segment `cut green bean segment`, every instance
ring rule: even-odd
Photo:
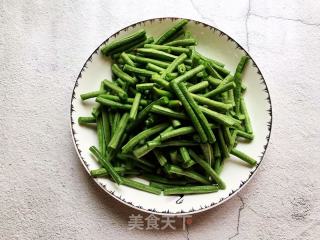
[[[226,187],[225,183],[223,181],[215,171],[211,168],[211,164],[208,163],[204,160],[199,157],[194,151],[190,150],[190,154],[194,161],[196,161],[205,171],[209,176],[211,176],[218,185],[220,189],[225,189]]]
[[[154,49],[148,48],[140,48],[136,50],[137,52],[138,53],[142,55],[142,56],[149,57],[162,60],[168,61],[172,61],[177,58],[177,56],[166,52]]]
[[[122,38],[118,40],[115,40],[103,47],[101,51],[102,51],[103,54],[108,56],[112,50],[125,46],[142,38],[145,37],[146,33],[145,30],[142,29],[126,37]]]
[[[133,188],[143,191],[158,195],[162,194],[161,193],[161,190],[157,188],[139,182],[128,178],[122,178],[122,184],[130,187]]]
[[[209,86],[209,82],[207,81],[204,81],[200,82],[192,86],[188,87],[188,91],[191,93],[193,93],[204,90],[205,89]]]
[[[158,132],[160,132],[169,126],[169,123],[161,123],[163,124],[159,124],[151,128],[144,130],[134,137],[130,139],[130,141],[125,144],[122,148],[122,152],[125,153],[132,151],[133,149],[141,140],[146,139]]]
[[[204,177],[196,172],[191,170],[186,170],[174,165],[166,164],[165,167],[166,171],[170,174],[174,174],[187,177],[188,178],[192,179],[203,184],[210,184],[210,181],[205,177]]]
[[[165,68],[162,68],[154,64],[150,63],[149,62],[146,66],[146,69],[159,73],[165,70]]]
[[[92,123],[96,123],[96,118],[94,117],[88,116],[90,117],[80,117],[78,118],[78,122],[80,125]]]
[[[142,84],[137,84],[136,87],[137,90],[140,91],[150,90],[153,89],[153,88],[155,84],[156,83],[140,83]]]
[[[127,64],[125,64],[123,68],[124,70],[124,71],[140,75],[149,77],[155,74],[157,72],[155,72],[148,70],[135,67],[131,66]]]
[[[197,116],[198,119],[206,135],[209,142],[209,143],[213,143],[216,140],[214,135],[209,125],[209,123],[207,119],[204,115],[200,109],[198,105],[189,92],[184,84],[179,84],[180,89],[185,97],[189,103],[191,107]]]
[[[174,111],[169,108],[164,107],[157,105],[153,105],[151,109],[151,112],[157,114],[165,116],[176,119],[186,120],[188,119],[186,115],[183,113]]]
[[[172,36],[184,27],[188,22],[188,20],[184,19],[178,22],[171,28],[160,37],[156,42],[156,44],[161,44],[163,43]]]
[[[143,57],[134,55],[132,54],[128,54],[129,58],[133,60],[135,62],[145,64],[151,63],[157,66],[164,68],[168,67],[170,63],[163,61],[150,58]]]
[[[123,182],[121,177],[120,176],[114,169],[110,162],[104,157],[103,157],[99,151],[96,147],[92,146],[89,150],[97,159],[102,166],[106,169],[108,173],[117,184],[121,184]]]
[[[190,126],[185,126],[187,127],[183,127],[176,129],[175,129],[171,131],[163,133],[160,134],[160,141],[165,141],[171,138],[179,136],[191,134],[195,132],[195,131],[194,127]]]
[[[184,53],[183,52],[180,56],[175,59],[174,60],[162,73],[161,76],[161,78],[165,79],[167,75],[167,74],[171,73],[177,68],[179,64],[183,63],[183,62],[187,57],[188,56]]]
[[[128,113],[124,113],[122,116],[120,121],[117,127],[117,130],[112,137],[109,144],[108,145],[108,149],[116,150],[115,149],[117,148],[124,133],[125,132],[129,117],[129,115]]]
[[[182,39],[176,40],[169,42],[168,42],[163,45],[170,46],[193,46],[197,44],[197,41],[195,39],[191,38],[185,38],[187,39]]]
[[[113,109],[130,110],[132,107],[132,105],[128,104],[120,104],[122,103],[112,101],[101,97],[97,97],[96,99],[96,103],[97,102],[105,106],[109,107]]]
[[[125,63],[133,67],[135,67],[136,64],[131,60],[127,54],[128,53],[122,52],[120,56],[121,58],[124,62]]]
[[[217,192],[219,189],[219,187],[214,185],[204,185],[200,186],[191,186],[173,187],[165,188],[165,185],[163,189],[164,190],[163,192],[165,196],[170,195],[192,194],[200,194]]]
[[[250,117],[247,110],[246,105],[244,101],[244,99],[245,98],[241,97],[240,102],[241,106],[240,104],[242,115],[243,113],[245,117],[244,121],[245,129],[247,133],[251,134],[253,133]]]
[[[136,79],[133,77],[132,77],[120,69],[120,68],[117,64],[113,64],[111,68],[113,73],[118,77],[123,80],[128,82],[130,84],[134,84],[136,83]]]
[[[208,140],[204,130],[203,129],[195,113],[190,105],[188,101],[179,87],[177,83],[173,82],[171,82],[170,85],[182,103],[194,126],[198,133],[200,137],[202,142],[207,142],[207,140]]]
[[[209,92],[205,94],[204,93],[204,97],[208,97],[206,98],[212,97],[227,91],[231,89],[234,89],[236,87],[235,83],[231,82],[229,83],[228,83]]]
[[[198,52],[195,46],[197,42],[192,33],[184,28],[188,21],[184,19],[176,22],[155,42],[143,29],[101,46],[101,55],[110,56],[112,81],[102,80],[97,90],[75,96],[81,100],[94,99],[97,103],[92,108],[91,116],[78,118],[79,125],[92,125],[97,134],[97,147],[89,148],[100,166],[90,172],[93,177],[102,177],[123,185],[151,193],[169,195],[212,193],[226,187],[220,176],[226,162],[230,161],[229,154],[234,155],[253,166],[257,163],[253,158],[236,149],[238,143],[244,144],[254,139],[250,118],[244,101],[245,87],[241,80],[246,78],[245,66],[249,60],[248,56],[241,57],[236,69],[230,71],[225,64]],[[128,178],[128,176],[140,177],[151,182],[145,185],[137,179]],[[222,49],[216,49],[218,53]]]
[[[139,105],[141,98],[141,93],[136,93],[134,100],[132,104],[132,106],[130,110],[129,119],[130,121],[135,120],[136,117],[138,112]]]
[[[257,164],[256,160],[242,152],[234,148],[232,149],[231,149],[230,153],[235,156],[236,156],[242,160],[246,162],[252,166],[255,166]]]
[[[83,94],[80,95],[80,96],[83,101],[91,98],[94,98],[100,95],[105,93],[107,91],[103,90],[99,90],[99,91],[90,92]]]
[[[184,53],[189,54],[190,50],[190,49],[182,47],[169,46],[153,44],[146,44],[145,43],[144,48],[148,48],[164,51],[169,53],[173,52],[171,53],[177,53],[179,54]]]
[[[196,101],[201,104],[206,105],[209,107],[214,109],[217,110],[225,112],[231,109],[232,107],[232,105],[230,104],[226,104],[218,101],[212,100],[208,98],[198,95],[195,94],[191,94],[191,95],[194,99]]]

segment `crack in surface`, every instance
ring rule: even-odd
[[[187,231],[186,239],[189,240],[190,240],[189,235],[189,228],[187,223],[186,226],[186,233]]]
[[[314,23],[305,21],[302,19],[287,18],[279,16],[270,15],[266,16],[260,15],[253,13],[248,14],[251,16],[259,17],[258,18],[266,19],[266,20],[271,18],[272,19],[277,19],[285,21],[291,21],[298,22],[304,25],[313,26],[319,27],[320,25],[320,23]]]
[[[192,6],[192,8],[196,11],[198,15],[200,15],[201,18],[207,20],[212,23],[215,24],[215,21],[212,19],[208,17],[207,17],[201,13],[201,12],[196,5],[193,0],[190,0],[190,2]]]
[[[248,0],[248,10],[247,10],[245,22],[246,34],[247,48],[248,52],[250,51],[249,42],[249,37],[248,24],[248,20],[251,14],[251,0]]]
[[[228,238],[229,240],[234,238],[235,237],[239,235],[239,227],[240,223],[241,211],[244,209],[245,205],[245,204],[241,196],[239,195],[236,196],[239,198],[239,199],[241,203],[241,204],[238,211],[237,225],[236,232],[234,235]]]

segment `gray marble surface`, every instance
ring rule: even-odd
[[[222,1],[196,0],[102,1],[33,1],[1,0],[0,5],[0,134],[0,239],[158,239],[217,239],[320,239],[320,132],[319,128],[320,56],[320,1],[312,0],[266,0],[232,0]],[[253,179],[238,195],[215,209],[194,215],[188,229],[154,231],[140,230],[128,230],[128,216],[140,213],[125,206],[108,196],[97,187],[84,170],[78,159],[72,143],[69,127],[69,105],[73,85],[82,65],[91,52],[112,33],[132,23],[145,19],[166,16],[172,16],[192,18],[211,24],[225,31],[247,49],[256,61],[265,77],[270,91],[273,108],[273,126],[271,140],[262,165]]]

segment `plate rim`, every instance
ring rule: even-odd
[[[130,207],[150,214],[163,215],[179,216],[198,213],[203,212],[218,206],[229,200],[241,191],[248,183],[256,173],[264,158],[267,148],[269,144],[272,130],[272,123],[273,119],[272,110],[272,103],[270,94],[269,89],[266,82],[264,77],[260,69],[254,60],[244,47],[228,34],[218,28],[211,25],[198,20],[188,18],[174,17],[160,17],[156,18],[151,18],[142,20],[126,26],[117,31],[108,37],[92,52],[83,65],[78,75],[73,87],[71,96],[70,109],[70,127],[73,143],[79,159],[92,180],[105,192],[118,201]],[[255,169],[251,170],[248,178],[244,181],[242,181],[237,189],[230,192],[228,196],[224,198],[222,198],[217,202],[212,202],[210,205],[203,207],[201,205],[199,209],[190,209],[189,211],[171,212],[169,210],[160,212],[153,209],[146,209],[141,206],[134,205],[133,203],[126,200],[120,196],[116,196],[113,191],[108,190],[105,185],[97,181],[95,178],[91,177],[90,172],[87,165],[85,160],[82,157],[80,153],[81,151],[78,147],[75,137],[75,131],[73,127],[75,123],[72,118],[72,114],[75,110],[73,108],[73,101],[75,98],[75,88],[79,85],[78,80],[82,77],[82,73],[86,68],[87,63],[92,61],[93,55],[97,53],[101,46],[108,42],[110,38],[116,37],[120,32],[125,31],[131,28],[142,24],[146,22],[169,20],[173,21],[182,19],[186,19],[196,24],[200,24],[214,31],[218,31],[220,36],[222,35],[227,37],[227,41],[231,41],[235,43],[237,48],[245,52],[246,55],[249,56],[254,66],[257,70],[257,74],[260,75],[264,89],[263,89],[267,94],[266,102],[267,100],[270,107],[267,111],[270,117],[270,122],[269,120],[267,124],[268,128],[268,134],[266,137],[267,143],[263,147],[264,149],[260,158],[260,160]]]

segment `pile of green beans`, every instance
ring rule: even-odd
[[[157,39],[146,35],[146,31],[142,29],[126,37],[109,42],[101,48],[102,57],[111,57],[113,61],[111,69],[113,75],[112,79],[102,79],[100,89],[80,95],[82,100],[94,99],[97,103],[92,111],[92,116],[79,117],[78,122],[82,125],[97,124],[98,147],[93,146],[89,149],[101,167],[90,172],[93,177],[106,177],[117,183],[151,193],[168,195],[210,193],[227,187],[220,175],[225,161],[232,155],[242,160],[252,167],[257,164],[255,160],[235,147],[240,139],[250,141],[254,139],[250,118],[244,100],[245,88],[241,80],[248,60],[247,56],[242,56],[233,76],[219,61],[204,56],[196,51],[197,42],[185,28],[188,20],[180,20]],[[135,180],[131,177],[139,177],[148,180],[148,185]]]

